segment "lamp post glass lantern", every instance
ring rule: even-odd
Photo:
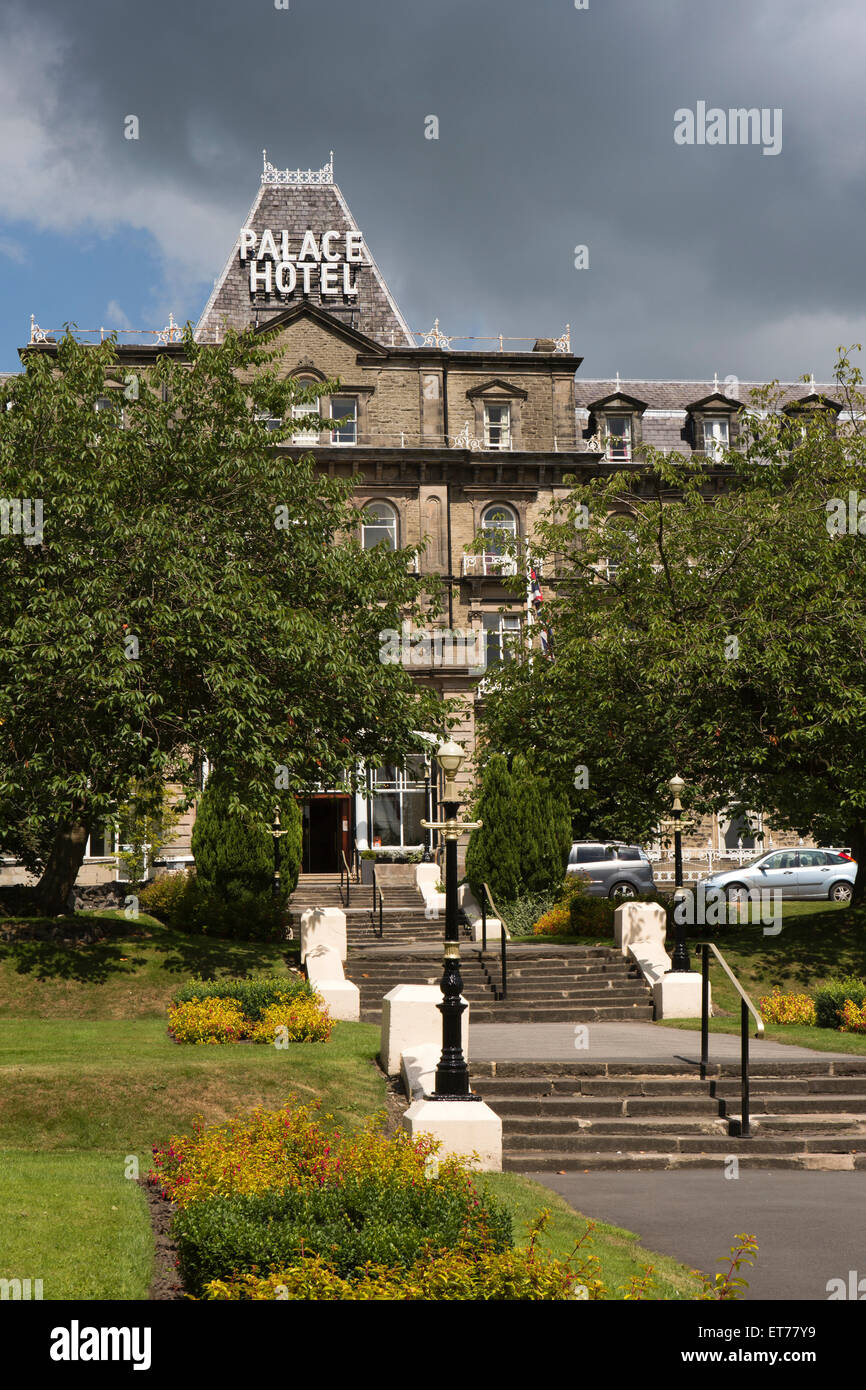
[[[673,899],[675,934],[675,944],[670,973],[690,972],[691,966],[685,936],[685,921],[680,919],[684,914],[677,915],[677,905],[684,896],[683,885],[682,844],[681,822],[682,808],[680,797],[686,785],[684,780],[676,773],[668,783],[673,797],[672,812],[674,827],[675,881]]]
[[[460,973],[457,892],[457,841],[462,832],[480,827],[480,822],[459,822],[458,815],[460,802],[454,778],[464,759],[464,751],[456,742],[450,740],[439,748],[437,760],[445,775],[445,785],[442,803],[445,820],[438,822],[421,821],[425,829],[442,831],[445,842],[445,873],[446,901],[443,973],[441,982],[442,1000],[438,1007],[443,1016],[441,1057],[436,1072],[436,1091],[425,1099],[433,1100],[481,1100],[470,1092],[468,1067],[463,1054],[461,1020],[466,1007],[462,999],[462,979]]]

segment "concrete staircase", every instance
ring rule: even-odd
[[[461,941],[461,971],[464,995],[471,1005],[470,1022],[542,1023],[547,1022],[652,1021],[653,1013],[649,989],[637,972],[613,948],[572,946],[556,947],[517,945],[508,946],[507,997],[498,1001],[494,995],[502,982],[498,956],[489,950],[485,958],[478,947],[469,941]],[[442,922],[438,923],[438,946],[408,952],[381,945],[349,951],[346,974],[361,989],[361,1019],[377,1023],[381,1017],[381,997],[398,983],[439,984],[442,972]]]
[[[346,913],[347,945],[349,949],[378,942],[390,943],[395,946],[428,942],[433,943],[443,940],[444,920],[435,921],[426,917],[424,899],[416,886],[390,886],[383,888],[384,906],[382,915],[383,937],[378,936],[379,920],[378,905],[374,915],[373,886],[352,883],[350,887],[349,906],[345,906],[340,891],[340,878],[338,874],[302,875],[290,901],[291,925],[296,934],[299,930],[301,914],[310,907],[339,908]]]
[[[738,1065],[716,1065],[702,1082],[696,1066],[690,1064],[602,1062],[482,1062],[471,1064],[472,1086],[503,1120],[503,1168],[527,1172],[600,1169],[665,1169],[721,1166],[732,1155],[749,1168],[866,1169],[866,1058],[754,1063],[751,1068],[751,1137],[740,1136],[740,1085]]]

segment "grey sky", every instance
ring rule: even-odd
[[[570,322],[574,350],[586,357],[581,375],[634,377],[829,374],[836,345],[866,338],[866,290],[861,272],[866,178],[866,12],[857,0],[724,0],[590,0],[586,11],[565,0],[296,0],[278,11],[273,0],[27,0],[6,0],[0,20],[0,286],[27,275],[27,228],[61,234],[51,282],[39,286],[41,312],[55,325],[65,318],[63,248],[134,229],[151,237],[157,257],[134,292],[158,328],[168,313],[196,319],[258,188],[263,145],[275,165],[318,166],[335,150],[335,175],[411,327],[427,328],[437,314],[446,333],[556,335]],[[766,157],[759,146],[682,147],[674,144],[674,111],[700,101],[711,107],[782,108],[781,153]],[[124,116],[139,116],[140,140],[123,139]],[[110,298],[123,311],[134,289],[121,282]],[[425,116],[439,116],[439,140],[424,139]],[[589,269],[573,268],[577,244],[589,247]],[[3,325],[4,342],[22,339],[19,322]]]

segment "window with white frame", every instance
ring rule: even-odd
[[[364,550],[370,550],[379,545],[383,545],[390,550],[396,550],[398,545],[397,513],[394,507],[386,501],[372,501],[365,504],[364,508],[367,518],[362,524],[362,545]]]
[[[331,443],[340,446],[348,446],[357,444],[358,403],[356,398],[342,397],[332,397],[331,402],[331,418],[339,422],[331,431]]]
[[[729,447],[729,424],[727,419],[721,418],[709,418],[703,420],[703,451],[707,458],[717,461],[721,460],[725,452]]]
[[[516,561],[513,553],[513,546],[518,534],[518,520],[515,512],[505,504],[497,503],[485,508],[481,516],[481,527],[485,545],[483,560],[483,574],[510,574],[516,572]]]
[[[511,450],[511,406],[507,403],[494,403],[486,402],[484,406],[484,444],[486,449],[493,450]]]
[[[607,580],[611,582],[615,581],[624,558],[635,546],[637,539],[631,516],[620,513],[609,516],[605,524],[605,534],[609,547],[604,569]]]
[[[605,427],[606,449],[606,456],[609,461],[630,461],[632,457],[632,423],[630,415],[611,415],[606,417]]]
[[[292,419],[301,419],[310,415],[318,415],[320,411],[320,401],[317,396],[314,400],[292,406]],[[319,444],[319,431],[316,427],[312,426],[302,429],[292,435],[292,444]],[[313,387],[316,383],[311,379],[298,379],[298,385],[303,388]]]
[[[503,612],[484,613],[482,622],[485,638],[485,657],[487,669],[503,664],[513,659],[513,646],[521,631],[521,619],[519,614]]]
[[[257,412],[255,417],[256,421],[265,425],[266,429],[270,432],[281,429],[283,425],[283,420],[279,417],[273,416],[265,412]]]
[[[430,764],[423,755],[412,755],[406,759],[405,766],[385,765],[370,772],[370,844],[397,847],[425,845],[428,838],[421,824],[422,819],[430,819]]]

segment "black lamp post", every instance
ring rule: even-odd
[[[274,820],[270,830],[274,843],[274,871],[272,883],[272,892],[275,899],[279,899],[281,892],[281,861],[280,838],[288,831],[281,829],[279,807],[275,807]]]
[[[470,1092],[468,1067],[463,1054],[461,1022],[466,1006],[461,999],[462,989],[459,952],[457,886],[457,841],[462,832],[480,827],[480,822],[460,822],[457,815],[460,803],[454,778],[464,758],[463,749],[452,739],[440,747],[437,758],[446,778],[442,803],[445,819],[439,822],[421,821],[424,828],[442,830],[445,841],[445,875],[446,897],[444,958],[441,984],[442,1002],[438,1006],[443,1018],[441,1058],[436,1071],[435,1093],[425,1098],[432,1100],[480,1100]]]
[[[680,795],[685,787],[685,781],[677,774],[670,780],[669,786],[673,795],[672,813],[674,821],[674,846],[675,882],[673,899],[674,905],[675,945],[670,973],[691,972],[691,965],[685,935],[685,922],[677,919],[677,905],[684,896],[681,891],[683,887],[682,846],[682,838],[680,825],[682,810]]]

